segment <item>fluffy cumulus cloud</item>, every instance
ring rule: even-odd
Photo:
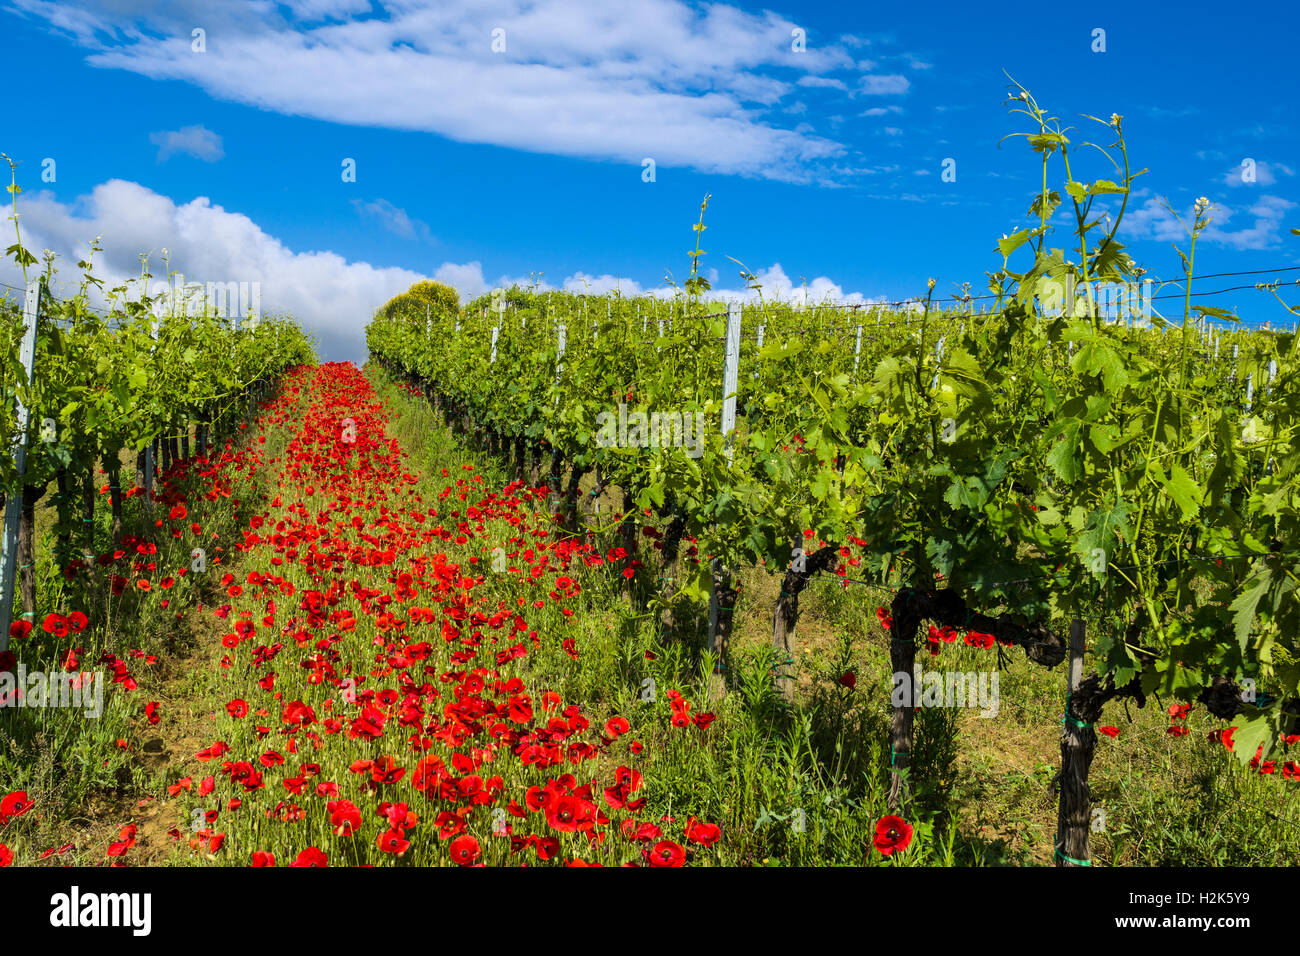
[[[150,254],[150,271],[165,283],[162,253],[167,250],[169,269],[183,273],[189,282],[260,282],[262,313],[290,312],[318,337],[324,358],[364,359],[364,328],[375,307],[423,277],[413,270],[352,262],[330,251],[293,251],[244,215],[221,208],[202,196],[179,204],[136,183],[110,179],[73,204],[60,203],[50,192],[25,193],[21,222],[25,244],[31,251],[54,250],[61,270],[53,291],[66,294],[79,280],[74,263],[90,254],[90,241],[101,236],[103,249],[94,259],[94,272],[109,288],[140,276],[140,254]],[[0,281],[17,284],[15,271],[9,261]]]
[[[1204,235],[1209,241],[1221,243],[1238,250],[1261,250],[1277,246],[1281,242],[1287,211],[1296,207],[1296,203],[1281,197],[1264,195],[1243,209],[1239,207],[1218,206],[1210,211],[1212,222]],[[1235,229],[1224,228],[1234,218],[1240,223],[1248,219],[1250,224],[1244,224]]]
[[[351,124],[433,132],[454,140],[639,165],[648,156],[660,165],[799,182],[817,182],[819,167],[847,152],[843,143],[782,121],[796,90],[820,89],[828,95],[904,95],[911,84],[902,73],[862,76],[846,41],[809,42],[801,52],[791,48],[795,24],[772,11],[752,13],[724,3],[692,4],[682,0],[643,0],[634,5],[566,0],[320,0],[218,4],[195,0],[158,4],[127,0],[12,0],[13,8],[48,24],[88,49],[91,65],[193,84],[214,97],[289,114]],[[203,29],[204,51],[195,52],[194,29]]]
[[[803,304],[835,303],[844,304],[863,304],[872,301],[859,292],[845,292],[841,286],[825,276],[819,276],[808,280],[806,286],[802,279],[795,281],[787,275],[780,263],[775,263],[771,267],[758,270],[755,274],[763,299],[768,302],[779,301]],[[758,300],[760,292],[746,288],[740,289],[715,289],[710,294],[727,301],[753,302]]]
[[[175,155],[186,155],[208,162],[214,162],[224,157],[224,152],[221,137],[201,125],[191,125],[172,131],[163,131],[155,132],[150,135],[150,142],[158,148],[158,161],[163,162]]]
[[[1278,196],[1262,195],[1247,205],[1215,203],[1209,211],[1210,225],[1201,235],[1200,241],[1214,243],[1238,250],[1263,250],[1277,247],[1282,239],[1287,211],[1296,207],[1296,203]],[[1187,234],[1184,227],[1159,199],[1147,197],[1140,206],[1127,210],[1120,228],[1121,235],[1129,239],[1149,239],[1164,242],[1186,242]],[[1193,209],[1179,211],[1185,223],[1193,222]]]

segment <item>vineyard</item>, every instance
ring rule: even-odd
[[[45,272],[0,302],[4,344],[6,526],[0,672],[74,671],[78,691],[98,681],[102,714],[32,704],[0,710],[0,861],[266,865],[966,865],[1279,864],[1300,853],[1300,363],[1295,309],[1269,285],[1279,330],[1248,329],[1197,296],[1196,242],[1212,219],[1206,202],[1189,222],[1178,296],[1157,294],[1163,314],[1132,315],[1142,292],[1103,303],[1098,288],[1140,288],[1144,274],[1116,239],[1133,181],[1119,117],[1102,122],[1116,179],[1077,180],[1076,145],[1023,90],[1014,102],[1044,176],[1026,229],[1001,238],[986,293],[939,298],[935,280],[909,302],[853,306],[772,301],[742,263],[750,301],[715,301],[701,269],[709,199],[701,204],[688,278],[668,296],[583,295],[515,286],[463,303],[449,286],[423,281],[379,307],[367,327],[368,365],[316,364],[308,337],[288,318],[239,324],[112,289],[109,309],[90,307],[91,263],[80,295],[55,302]],[[992,775],[972,766],[1009,734],[1052,741],[1058,752]],[[1049,247],[1058,213],[1075,248]]]

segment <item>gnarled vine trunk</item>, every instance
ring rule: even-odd
[[[804,555],[801,560],[793,561],[783,576],[780,593],[774,607],[772,647],[777,656],[774,672],[774,685],[786,702],[794,699],[795,631],[799,615],[799,595],[809,584],[813,576],[823,571],[834,571],[838,562],[838,545],[827,545],[810,556]],[[801,534],[792,536],[792,549],[799,553],[804,540]]]

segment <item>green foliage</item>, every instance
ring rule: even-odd
[[[432,321],[400,307],[379,315],[366,332],[372,355],[436,385],[475,420],[509,436],[544,440],[571,464],[600,467],[607,481],[628,490],[638,509],[681,516],[698,549],[699,573],[688,570],[678,599],[702,602],[708,597],[707,556],[733,568],[759,563],[783,568],[799,538],[862,549],[864,573],[891,584],[931,589],[939,579],[979,610],[1008,611],[1060,631],[1076,616],[1090,622],[1104,673],[1122,684],[1142,671],[1144,686],[1193,701],[1215,676],[1254,680],[1274,697],[1259,715],[1243,715],[1268,754],[1279,746],[1280,700],[1300,694],[1300,606],[1296,554],[1300,549],[1300,356],[1294,334],[1226,330],[1210,335],[1187,305],[1182,324],[1108,322],[1096,299],[1096,283],[1132,283],[1142,272],[1115,240],[1133,179],[1119,116],[1099,122],[1113,143],[1078,143],[1021,88],[1012,111],[1030,119],[1029,141],[1042,165],[1043,187],[1030,211],[1037,225],[999,244],[1004,266],[989,278],[1000,299],[990,314],[934,308],[930,292],[914,310],[803,308],[767,301],[745,313],[737,394],[738,420],[728,445],[719,430],[725,315],[694,286],[670,300],[508,290],[503,314],[480,299],[461,314]],[[601,442],[600,416],[618,416],[620,407],[706,416],[698,455],[667,443]],[[1110,161],[1104,179],[1079,180],[1085,146]],[[1193,268],[1196,239],[1209,221],[1207,204],[1198,202],[1185,263]],[[1056,217],[1066,212],[1074,249],[1052,248]],[[1078,289],[1058,311],[1043,307],[1048,292]],[[1063,166],[1064,190],[1047,187],[1055,163]],[[690,261],[696,276],[703,208]],[[1245,376],[1255,382],[1253,405],[1245,408]],[[1134,620],[1140,649],[1120,629]],[[1019,272],[1011,257],[1031,258]]]
[[[459,293],[453,288],[443,283],[429,280],[423,280],[413,284],[406,292],[387,303],[384,308],[399,308],[408,304],[416,306],[424,305],[430,307],[432,311],[440,315],[455,314],[459,308]]]

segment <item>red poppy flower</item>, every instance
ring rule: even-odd
[[[291,865],[294,867],[327,867],[327,855],[317,847],[312,846],[302,851]]]
[[[129,824],[120,831],[120,840],[111,844],[108,849],[107,856],[112,857],[118,857],[124,855],[129,849],[135,845],[137,829],[134,824]]]
[[[284,708],[282,716],[283,723],[291,725],[308,725],[315,722],[316,717],[313,708],[301,701],[293,701]]]
[[[42,625],[42,629],[47,633],[59,638],[66,637],[68,633],[68,622],[64,615],[56,613],[50,613],[44,619]]]
[[[34,804],[25,791],[16,791],[0,800],[0,820],[12,819],[22,815],[31,809]]]
[[[234,699],[227,703],[226,708],[231,717],[238,719],[245,717],[249,712],[248,704],[242,699]]]
[[[852,690],[856,688],[856,675],[851,670],[841,675],[839,679],[840,684]]]
[[[403,855],[410,846],[409,841],[405,840],[401,830],[390,829],[380,834],[377,838],[377,846],[382,852],[393,853],[399,856]]]
[[[1213,742],[1219,742],[1223,744],[1228,751],[1233,751],[1235,746],[1233,735],[1238,728],[1235,726],[1229,728],[1213,731],[1207,737]]]
[[[1099,732],[1112,738],[1117,738],[1120,734],[1120,730],[1113,726],[1103,726],[1098,728]]]
[[[0,844],[0,868],[6,867],[10,866],[14,858],[11,850],[3,844]]]
[[[449,848],[454,861],[463,866],[471,864],[479,858],[481,850],[478,841],[472,836],[468,834],[462,834],[451,841]]]
[[[910,844],[913,836],[913,827],[899,816],[887,815],[877,822],[873,843],[875,848],[885,856],[889,856],[895,852],[904,852]]]
[[[336,835],[343,836],[351,836],[361,826],[361,812],[352,802],[345,799],[340,800],[328,802],[327,809],[331,816],[331,824]]]
[[[685,862],[685,851],[683,847],[672,841],[663,840],[657,843],[648,853],[648,859],[651,867],[683,867]]]
[[[188,512],[186,508],[182,503],[173,507],[169,513],[169,518],[174,521],[184,520],[188,516]]]
[[[272,867],[276,866],[274,854],[262,851],[253,851],[251,866],[256,867]]]
[[[9,635],[12,640],[20,640],[26,638],[31,631],[33,626],[31,620],[21,619],[11,623],[9,630]]]
[[[596,809],[595,805],[573,794],[564,794],[551,801],[546,810],[548,824],[559,832],[568,833],[591,829],[595,825]]]
[[[88,618],[82,611],[73,611],[67,617],[67,623],[71,632],[76,633],[80,633],[84,631],[88,623]]]
[[[698,822],[694,817],[690,817],[685,828],[685,836],[688,841],[708,847],[716,843],[721,836],[721,831],[718,825]]]
[[[928,632],[930,641],[940,641],[944,643],[953,643],[957,637],[957,632],[955,628],[948,626],[940,628],[932,624],[929,628]]]

